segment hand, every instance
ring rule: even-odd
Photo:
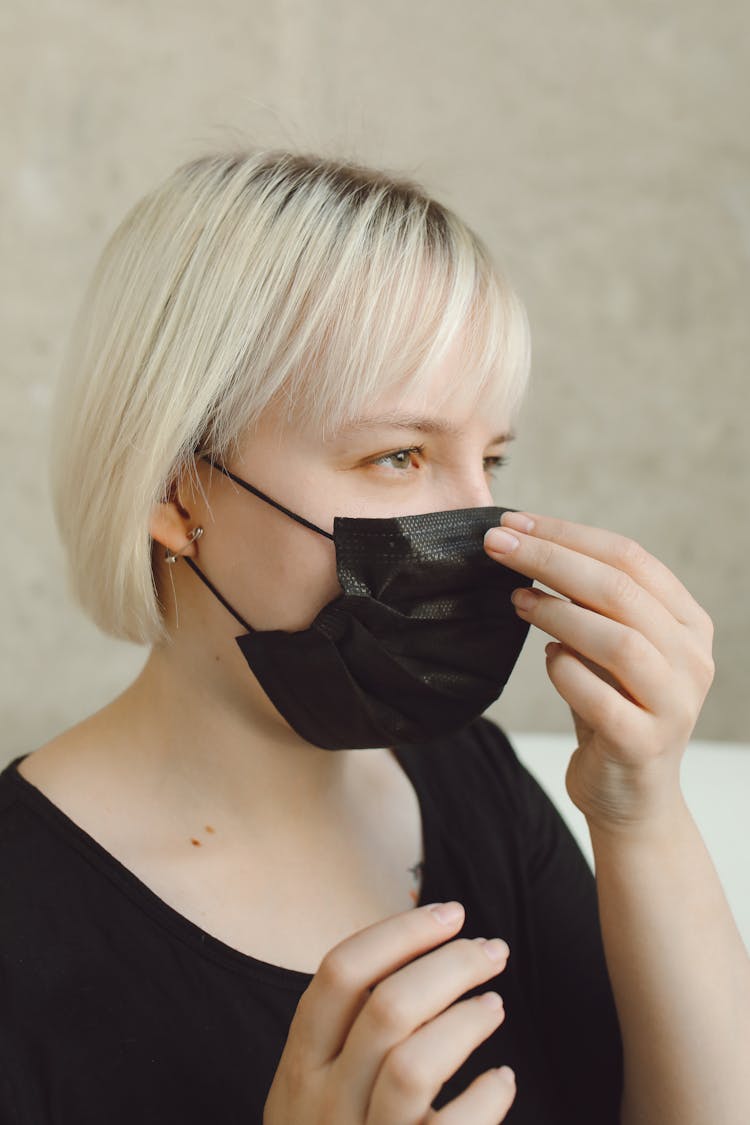
[[[504,942],[501,960],[490,960],[478,939],[457,939],[422,957],[424,952],[446,941],[463,923],[463,911],[455,921],[442,924],[429,906],[405,911],[358,931],[328,952],[298,1004],[264,1110],[263,1125],[433,1125],[499,1125],[515,1098],[515,1079],[493,1069],[478,1076],[463,1093],[436,1112],[430,1107],[442,1086],[481,1042],[494,1032],[504,1019],[503,1007],[493,1008],[477,995],[454,1004],[456,997],[496,976],[507,964],[508,947]]]
[[[636,542],[613,532],[535,514],[503,513],[501,526],[511,528],[519,544],[508,553],[494,551],[500,529],[492,528],[484,539],[487,552],[506,566],[563,594],[569,601],[539,590],[528,591],[532,605],[525,609],[513,598],[518,615],[562,642],[547,646],[547,672],[554,686],[571,708],[578,744],[566,772],[567,793],[592,825],[609,830],[656,821],[683,801],[679,785],[680,762],[714,676],[712,620],[671,571]],[[530,519],[534,527],[523,530]]]

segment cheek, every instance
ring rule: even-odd
[[[308,627],[322,607],[341,593],[336,573],[334,543],[290,520],[288,528],[283,522],[284,518],[273,513],[270,520],[258,520],[245,541],[239,546],[243,565],[232,574],[232,583],[238,591],[237,601],[233,602],[249,623],[259,630],[277,629],[296,631]]]
[[[308,538],[313,536],[315,541],[305,543],[301,549],[286,554],[273,580],[274,592],[275,627],[294,631],[308,627],[323,607],[342,592],[336,575],[335,554],[333,544],[308,532]]]

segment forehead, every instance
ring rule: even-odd
[[[498,440],[514,428],[513,380],[502,370],[478,367],[467,350],[463,332],[459,331],[437,359],[423,356],[420,364],[413,364],[410,372],[389,378],[381,376],[368,380],[367,373],[340,388],[340,394],[332,399],[321,386],[315,394],[314,382],[295,395],[282,389],[254,422],[253,431],[278,429],[282,438],[294,433],[295,439],[318,446],[341,445],[356,440],[358,444],[377,428],[394,430],[393,438],[398,441],[398,429],[477,438],[486,443]]]
[[[379,431],[392,431],[412,435],[416,432],[458,440],[471,437],[475,430],[483,444],[500,444],[514,440],[517,435],[511,426],[499,424],[495,426],[484,411],[467,417],[453,418],[442,415],[397,411],[364,416],[343,427],[330,441],[344,443],[364,438]]]
[[[382,423],[412,428],[422,428],[418,423],[426,418],[433,421],[432,430],[449,435],[463,433],[473,428],[491,431],[493,438],[510,432],[509,411],[505,402],[503,378],[500,374],[480,386],[467,368],[457,340],[439,362],[431,367],[428,374],[417,383],[407,378],[378,394],[360,411],[344,422],[340,431],[355,431],[379,419]]]

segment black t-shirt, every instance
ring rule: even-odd
[[[0,775],[0,1123],[15,1125],[261,1125],[264,1106],[298,1000],[313,976],[274,965],[232,949],[169,906],[15,770],[25,755],[14,759]],[[517,1098],[506,1119],[509,1125],[617,1125],[622,1082],[622,1045],[599,929],[595,877],[557,810],[496,725],[483,717],[455,736],[395,750],[417,794],[422,816],[424,851],[423,881],[418,904],[458,899],[467,912],[459,937],[503,936],[512,952],[504,973],[462,995],[466,997],[493,987],[504,997],[506,1019],[443,1086],[432,1106],[438,1110],[488,1067],[508,1064],[517,1072]]]

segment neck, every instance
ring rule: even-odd
[[[153,649],[140,675],[126,691],[93,718],[97,723],[96,744],[108,746],[131,777],[137,772],[139,783],[162,802],[168,802],[173,815],[201,813],[211,823],[218,821],[235,831],[265,835],[290,825],[322,825],[339,818],[372,774],[385,753],[381,749],[328,751],[308,744],[282,721],[248,670],[247,694],[240,700],[232,696],[222,679],[220,662],[210,674],[205,668],[191,676],[176,647]]]

